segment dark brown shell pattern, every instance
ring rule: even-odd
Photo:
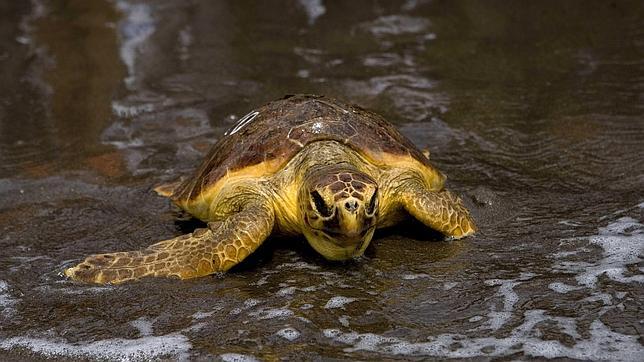
[[[172,197],[175,200],[192,200],[208,187],[213,185],[228,173],[242,170],[247,167],[271,160],[274,174],[301,150],[309,144],[321,140],[333,140],[347,145],[360,152],[376,165],[385,165],[387,154],[412,157],[428,167],[432,167],[428,160],[413,143],[399,132],[395,127],[378,115],[356,106],[343,103],[328,97],[311,95],[294,95],[266,104],[243,117],[214,144],[204,161],[194,175],[182,183],[175,191]]]

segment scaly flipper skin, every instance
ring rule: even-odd
[[[427,189],[421,179],[417,178],[411,178],[401,185],[401,189],[399,195],[402,206],[413,216],[427,226],[442,233],[447,236],[457,239],[473,234],[477,229],[468,211],[463,205],[461,199],[456,196],[447,190],[433,191]]]
[[[275,217],[272,207],[266,202],[255,201],[245,206],[240,212],[230,216],[221,222],[210,223],[208,229],[198,229],[192,233],[156,243],[143,250],[94,255],[88,257],[81,263],[74,267],[65,270],[65,275],[75,280],[84,282],[117,284],[147,276],[165,277],[192,278],[225,271],[237,264],[254,251],[268,236],[272,231]]]

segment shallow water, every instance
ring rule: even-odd
[[[0,3],[0,250],[0,359],[187,359],[199,357],[227,360],[317,359],[540,358],[639,360],[643,359],[644,241],[644,10],[641,2],[570,2],[366,1],[334,2],[315,0],[260,2],[232,1],[34,1]],[[455,242],[444,242],[416,226],[380,232],[362,260],[341,264],[327,263],[300,240],[271,239],[250,260],[226,275],[186,281],[151,279],[118,286],[85,286],[65,280],[59,273],[88,254],[137,248],[186,232],[197,226],[150,190],[154,186],[191,171],[219,136],[252,108],[288,93],[321,93],[360,104],[386,116],[421,148],[429,147],[434,163],[449,176],[448,186],[464,197],[481,230],[475,237]]]

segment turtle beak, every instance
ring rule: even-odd
[[[328,260],[337,261],[347,260],[353,258],[363,255],[369,244],[373,236],[375,229],[375,225],[361,233],[359,237],[349,238],[344,235],[308,228],[304,230],[304,234],[308,242],[314,249]]]
[[[366,210],[363,202],[356,198],[349,197],[337,201],[334,206],[335,212],[333,216],[323,220],[318,220],[317,227],[313,227],[307,220],[307,227],[304,233],[305,236],[313,248],[329,260],[344,260],[361,256],[369,245],[376,227],[376,214],[372,209]],[[367,211],[373,211],[369,215]]]
[[[354,245],[364,239],[367,232],[375,227],[377,219],[377,196],[375,193],[366,203],[361,199],[350,197],[339,200],[336,204],[337,213],[335,222],[324,229],[325,232],[330,232],[334,238],[336,238],[341,246],[345,246]]]

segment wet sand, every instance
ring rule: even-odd
[[[285,359],[414,360],[454,358],[640,360],[644,352],[642,335],[644,226],[644,11],[641,2],[568,2],[368,1],[332,2],[315,0],[261,2],[241,1],[35,1],[0,4],[0,263],[0,360],[131,359],[214,359],[237,361]],[[253,107],[291,93],[318,93],[353,102],[384,115],[420,148],[430,148],[432,161],[449,176],[448,186],[463,197],[481,229],[475,237],[450,243],[414,224],[377,233],[363,259],[345,263],[328,263],[301,240],[271,239],[246,262],[225,275],[185,281],[154,279],[116,286],[83,285],[63,279],[61,271],[89,254],[133,249],[188,232],[200,225],[154,194],[152,187],[190,173],[215,141]]]

